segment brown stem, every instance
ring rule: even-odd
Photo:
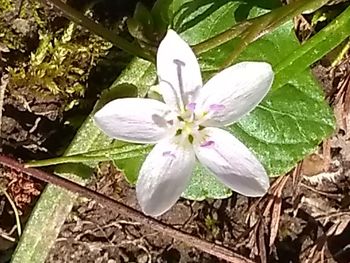
[[[117,35],[117,33],[110,30],[97,23],[85,16],[81,13],[60,0],[39,0],[44,4],[47,2],[51,3],[54,7],[62,12],[65,17],[79,25],[80,25],[86,28],[90,31],[100,36],[106,40],[110,42],[117,47],[132,55],[138,56],[149,61],[153,62],[155,61],[154,54],[147,50],[144,50],[133,43],[131,43],[122,38]]]
[[[85,197],[93,199],[107,208],[111,208],[117,212],[155,230],[185,243],[200,250],[232,263],[253,263],[252,261],[222,246],[200,239],[159,221],[159,220],[153,218],[145,215],[138,211],[117,201],[76,183],[61,177],[47,173],[38,169],[25,167],[24,165],[13,159],[3,155],[0,155],[0,164],[31,176],[46,182],[79,194]]]

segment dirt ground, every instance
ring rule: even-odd
[[[334,135],[322,143],[317,151],[302,162],[291,172],[276,179],[271,179],[272,185],[268,195],[260,199],[248,198],[235,194],[229,199],[195,202],[182,199],[167,213],[160,218],[164,222],[197,237],[229,248],[257,262],[334,262],[345,263],[350,262],[350,88],[350,52],[346,53],[337,65],[331,66],[331,54],[313,67],[314,75],[323,85],[327,99],[334,110],[337,120],[337,129]],[[92,200],[80,198],[64,225],[54,246],[51,250],[46,262],[99,262],[103,263],[132,262],[225,262],[208,254],[151,229],[114,212]],[[10,83],[5,95],[1,131],[1,152],[24,160],[47,158],[60,154],[69,142],[82,119],[92,107],[97,91],[89,91],[84,95],[86,103],[82,103],[72,111],[66,111],[65,106],[73,99],[61,94],[53,95],[49,92],[43,96],[37,97],[37,91],[24,84]],[[14,202],[21,215],[21,220],[24,224],[45,184],[0,166],[0,187],[5,190]],[[137,204],[134,189],[126,183],[121,174],[110,163],[104,162],[96,171],[92,182],[89,187],[135,208]],[[8,197],[0,193],[0,262],[8,262],[16,245],[15,214]],[[39,40],[34,22],[30,21],[30,30],[22,34],[24,43],[32,43],[22,48],[24,52],[8,51],[0,47],[0,76],[6,75],[8,65],[15,67],[24,62]],[[88,85],[103,78],[106,86],[114,79],[129,59],[124,57],[118,60],[124,63],[112,64],[120,54],[112,48],[107,56],[96,62],[97,66],[91,71],[83,84]],[[47,23],[57,30],[69,22],[47,7],[39,10],[39,15],[52,15]],[[308,38],[312,29],[307,23],[308,17],[295,20],[297,33],[301,40]],[[96,6],[95,15],[108,26],[116,22],[108,20],[114,8],[108,9],[102,4]],[[130,1],[128,6],[115,5],[114,11],[118,10],[119,25],[123,27],[124,18],[133,10],[135,2]],[[76,126],[67,126],[64,121],[70,118],[77,119]],[[17,18],[15,13],[6,15],[6,21],[12,21]],[[8,92],[15,89],[20,96]],[[81,29],[83,35],[88,33]]]

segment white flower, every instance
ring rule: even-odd
[[[233,190],[247,196],[263,196],[269,187],[269,179],[264,168],[251,151],[229,132],[219,128],[233,123],[256,107],[265,96],[271,86],[274,76],[270,64],[262,62],[242,62],[225,69],[213,77],[203,86],[199,65],[193,52],[186,42],[182,40],[176,32],[169,30],[159,47],[157,55],[157,71],[159,79],[159,87],[165,103],[153,99],[131,98],[117,99],[107,104],[99,111],[94,116],[96,124],[109,136],[121,140],[137,143],[157,143],[144,162],[140,171],[136,187],[138,201],[144,213],[155,216],[160,215],[172,207],[185,189],[189,182],[196,160],[215,174],[219,180]]]

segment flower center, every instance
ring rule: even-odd
[[[180,113],[177,117],[177,120],[175,124],[176,130],[176,138],[180,141],[178,142],[184,144],[191,143],[189,144],[198,143],[201,145],[209,146],[207,139],[204,132],[200,132],[205,128],[204,122],[212,117],[216,113],[223,110],[225,107],[221,104],[214,104],[210,105],[206,111],[201,111],[196,108],[196,103],[190,103],[186,105],[185,110]]]
[[[196,104],[194,103],[189,103],[184,111],[178,115],[177,119],[178,119],[176,136],[177,135],[179,137],[181,142],[187,142],[193,143],[194,139],[200,139],[201,136],[200,131],[205,127],[200,125],[206,120],[205,115],[207,114],[199,114],[195,112]]]

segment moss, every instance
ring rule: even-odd
[[[14,10],[15,8],[15,7],[14,3],[10,0],[0,0],[0,11],[3,15],[4,12],[9,12]]]
[[[0,44],[6,47],[11,50],[15,50],[25,53],[27,50],[27,43],[29,34],[33,32],[37,32],[39,28],[43,28],[47,25],[45,20],[46,18],[40,12],[41,8],[38,2],[29,0],[23,0],[21,6],[17,5],[19,1],[11,0],[0,0]]]
[[[99,37],[76,27],[74,23],[69,23],[65,29],[55,32],[50,31],[51,26],[45,19],[42,7],[37,2],[25,1],[19,13],[20,18],[14,20],[22,19],[23,24],[27,23],[30,33],[26,32],[25,24],[22,30],[14,30],[14,27],[9,27],[4,18],[0,23],[0,32],[2,32],[1,27],[8,28],[4,30],[5,41],[2,44],[6,46],[9,50],[14,49],[28,51],[28,34],[34,34],[32,30],[36,30],[35,35],[38,45],[31,51],[31,55],[27,57],[25,61],[8,68],[10,79],[8,87],[10,95],[16,97],[21,95],[17,90],[23,90],[23,86],[36,97],[57,96],[62,102],[66,110],[71,108],[78,103],[79,99],[84,96],[85,90],[85,84],[91,70],[95,65],[100,57],[106,55],[112,44],[110,44]],[[33,37],[29,40],[33,43]]]

